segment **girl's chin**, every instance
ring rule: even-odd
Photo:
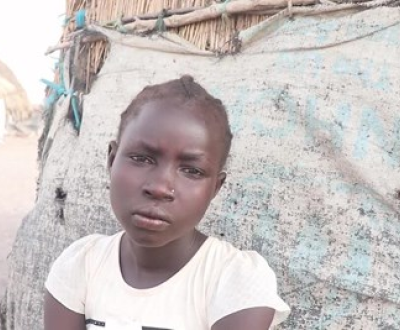
[[[142,248],[159,248],[164,246],[168,244],[169,242],[170,241],[164,239],[160,236],[158,232],[146,232],[138,233],[136,232],[134,233],[126,231],[127,238],[137,246],[141,247]]]

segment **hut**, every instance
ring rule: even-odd
[[[234,137],[227,182],[200,227],[207,234],[223,237],[242,249],[255,249],[265,256],[277,274],[281,294],[292,308],[291,317],[278,329],[295,330],[322,329],[400,329],[399,302],[400,230],[399,221],[400,101],[400,9],[398,0],[348,1],[324,0],[233,0],[229,1],[187,0],[141,1],[119,0],[67,0],[65,33],[58,44],[47,51],[62,50],[55,82],[47,82],[51,91],[47,100],[50,105],[41,144],[41,174],[36,205],[19,230],[10,259],[10,273],[7,291],[0,305],[0,330],[42,329],[43,284],[52,262],[71,241],[91,233],[112,234],[119,230],[108,202],[108,177],[105,158],[108,142],[115,137],[120,114],[138,92],[148,83],[157,83],[189,73],[227,105]]]

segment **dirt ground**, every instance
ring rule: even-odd
[[[7,256],[11,250],[12,244],[21,221],[26,214],[33,208],[35,199],[36,181],[38,173],[36,160],[37,156],[37,135],[32,135],[28,137],[6,136],[3,142],[0,142],[0,299],[4,292],[7,278]]]

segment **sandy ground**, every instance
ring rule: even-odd
[[[10,251],[18,228],[23,217],[34,207],[37,174],[37,166],[36,162],[37,154],[37,141],[38,137],[35,135],[28,137],[7,136],[0,145],[0,300],[5,288],[7,277],[7,257]]]

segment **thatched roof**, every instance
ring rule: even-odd
[[[32,106],[28,99],[26,92],[14,74],[7,65],[0,61],[0,99],[4,100],[6,105],[7,113],[15,122],[20,121],[27,118],[31,115],[32,111]]]
[[[66,22],[63,35],[59,44],[49,48],[47,54],[61,49],[61,62],[68,48],[76,49],[79,55],[71,56],[70,65],[74,70],[75,90],[89,92],[91,84],[103,64],[108,52],[108,44],[106,38],[95,34],[89,27],[93,26],[114,29],[124,33],[143,35],[168,31],[176,34],[201,50],[213,53],[217,56],[239,53],[241,49],[242,41],[239,36],[241,32],[260,23],[271,24],[284,17],[292,17],[298,15],[318,15],[348,11],[359,11],[375,8],[379,6],[400,6],[400,0],[238,0],[138,0],[134,1],[118,0],[66,0]]]

